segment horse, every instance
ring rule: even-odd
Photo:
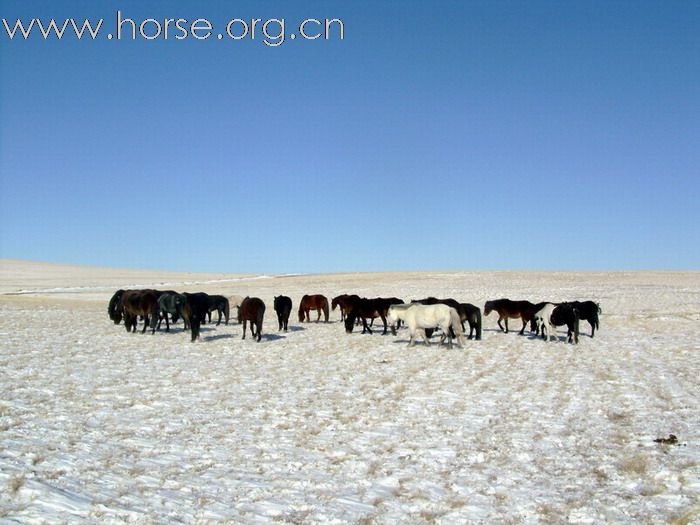
[[[359,296],[355,295],[342,294],[333,298],[331,304],[331,309],[334,310],[338,307],[340,308],[341,317],[341,321],[344,321],[349,311],[350,307],[352,301],[360,299]]]
[[[538,335],[541,329],[543,340],[548,341],[552,338],[557,341],[556,329],[554,324],[551,320],[552,314],[556,306],[552,303],[547,303],[533,315],[533,320],[537,329]]]
[[[135,332],[137,325],[139,316],[143,317],[144,321],[144,326],[142,332],[144,334],[149,324],[149,317],[152,313],[153,309],[157,302],[160,292],[149,289],[144,290],[127,290],[122,294],[120,303],[127,332]]]
[[[424,329],[440,327],[443,332],[440,341],[441,345],[447,337],[448,341],[448,348],[452,348],[452,333],[455,334],[460,347],[464,347],[464,341],[460,318],[456,309],[445,304],[426,305],[413,303],[404,305],[391,305],[388,310],[389,317],[392,323],[402,319],[408,327],[410,332],[409,347],[414,346],[416,334],[420,334],[426,345],[430,347],[430,342]]]
[[[233,295],[228,298],[229,302],[230,309],[236,308],[237,313],[235,317],[237,320],[238,316],[238,308],[239,310],[241,304],[244,299],[244,297],[239,295]]]
[[[473,339],[478,340],[482,340],[482,316],[480,308],[470,303],[460,303],[461,309],[457,311],[460,313],[460,319],[465,318],[469,325],[470,330],[468,338],[469,340]]]
[[[274,309],[277,314],[279,327],[278,330],[284,329],[285,333],[288,328],[288,322],[292,309],[292,302],[291,298],[287,296],[282,295],[280,296],[274,296]]]
[[[183,293],[186,300],[182,308],[183,319],[191,332],[191,342],[195,342],[200,336],[200,328],[206,317],[209,312],[210,298],[208,294],[201,292],[197,293]]]
[[[573,301],[569,303],[578,311],[579,320],[587,320],[591,327],[591,338],[593,338],[596,330],[599,329],[599,315],[602,314],[599,304],[592,301]]]
[[[524,329],[529,321],[531,324],[531,331],[535,331],[534,323],[532,323],[534,313],[543,307],[545,303],[540,303],[536,305],[528,301],[514,301],[507,299],[494,300],[486,301],[484,308],[484,316],[488,316],[492,311],[496,311],[499,316],[497,323],[500,329],[508,333],[508,318],[521,318],[523,323],[522,327],[519,334],[524,335]],[[505,319],[505,330],[500,322]]]
[[[245,339],[246,326],[246,322],[250,320],[251,326],[251,333],[255,339],[256,336],[259,343],[261,339],[261,334],[265,309],[265,305],[263,301],[256,297],[245,297],[240,306],[238,316],[239,323],[243,322],[243,335],[242,339]]]
[[[229,320],[230,306],[229,301],[226,297],[219,295],[210,295],[209,297],[208,318],[208,322],[211,323],[211,315],[213,311],[217,311],[218,315],[218,320],[216,324],[218,326],[221,324],[222,312],[225,319],[225,324],[228,325]]]
[[[404,304],[403,300],[393,297],[391,298],[375,298],[371,299],[363,298],[352,299],[348,308],[348,313],[344,321],[346,332],[350,335],[357,320],[361,321],[363,328],[362,334],[368,332],[372,334],[371,327],[375,318],[380,317],[384,328],[382,336],[387,334],[388,324],[386,319],[389,307],[395,304]],[[396,326],[391,325],[392,334],[396,334]],[[367,319],[372,320],[368,326]]]
[[[317,321],[318,323],[323,311],[325,323],[329,321],[329,306],[327,298],[325,296],[317,294],[318,295],[304,295],[300,302],[298,313],[300,323],[305,321],[310,322],[310,310],[316,310],[318,314]]]
[[[473,339],[476,331],[476,340],[481,340],[482,330],[482,325],[481,310],[477,307],[469,303],[460,303],[455,300],[450,298],[446,299],[438,299],[434,297],[427,297],[429,298],[411,301],[415,303],[427,305],[436,304],[445,304],[456,309],[459,314],[463,333],[465,330],[464,322],[467,321],[469,323],[470,331],[468,339]],[[431,330],[428,334],[429,338],[432,334]]]
[[[579,317],[578,310],[570,303],[561,303],[554,308],[550,317],[551,323],[556,326],[561,326],[566,325],[568,329],[567,335],[569,343],[573,343],[578,344],[579,328]]]
[[[109,317],[114,323],[116,325],[120,324],[123,317],[123,310],[121,304],[121,300],[123,293],[124,295],[125,290],[121,289],[115,292],[109,302],[108,307],[108,313]]]
[[[168,314],[171,314],[173,323],[183,316],[182,309],[187,300],[186,296],[173,291],[168,291],[160,294],[152,312],[151,322],[152,334],[159,330],[164,318],[166,322],[166,331],[169,331],[169,321]],[[188,322],[185,322],[185,329],[189,328]]]

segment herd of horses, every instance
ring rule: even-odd
[[[472,304],[432,297],[406,302],[396,297],[384,298],[369,298],[346,294],[335,296],[330,304],[324,295],[303,295],[299,302],[298,317],[300,323],[311,321],[311,311],[317,311],[316,323],[323,317],[325,322],[329,322],[329,311],[339,309],[346,333],[351,334],[356,326],[362,326],[362,334],[371,333],[374,321],[379,318],[383,324],[383,336],[390,329],[393,335],[403,322],[410,331],[409,345],[413,345],[419,334],[427,345],[436,329],[441,329],[441,344],[446,338],[451,348],[453,338],[463,345],[466,322],[469,326],[468,339],[480,340],[482,336],[482,314],[480,308]],[[243,340],[249,323],[252,337],[261,342],[265,303],[257,297],[211,295],[203,292],[187,293],[149,289],[121,290],[114,292],[108,306],[109,318],[118,325],[123,319],[127,332],[135,332],[140,319],[143,323],[142,334],[149,328],[155,333],[165,320],[166,331],[170,331],[170,324],[183,320],[184,329],[190,331],[192,343],[200,337],[201,324],[212,321],[212,313],[218,313],[217,325],[229,323],[231,308],[237,308],[237,321],[243,325]],[[486,300],[483,315],[488,316],[492,311],[498,314],[497,324],[500,329],[508,334],[508,319],[519,319],[523,322],[519,332],[522,336],[528,323],[532,332],[546,340],[557,339],[555,327],[566,326],[568,343],[579,343],[579,321],[584,320],[591,325],[591,338],[599,327],[600,306],[593,301],[545,302],[513,301],[509,299]],[[278,329],[286,331],[293,306],[291,297],[281,295],[274,298],[274,307],[278,320]]]

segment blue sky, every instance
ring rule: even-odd
[[[401,270],[542,269],[555,270],[700,269],[700,4],[693,2],[447,2],[379,1],[271,2],[16,2],[0,3],[2,19],[105,18],[98,40],[43,39],[34,33],[27,41],[0,36],[0,257],[108,266],[204,271],[273,273]],[[344,40],[290,40],[275,48],[250,40],[107,40],[118,10],[131,19],[207,18],[220,30],[230,18],[285,18],[287,35],[305,18],[340,18],[344,25]]]

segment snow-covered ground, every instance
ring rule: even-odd
[[[122,522],[345,523],[700,523],[700,273],[572,273],[492,272],[265,276],[170,274],[77,268],[1,261],[0,278],[0,523]],[[406,329],[393,336],[345,334],[336,311],[328,324],[300,324],[294,315],[288,333],[278,333],[272,305],[273,295],[288,294],[296,306],[303,293],[322,293],[330,297],[344,292],[409,299],[434,295],[482,305],[486,299],[505,297],[534,300],[594,299],[602,304],[601,328],[593,340],[584,321],[580,344],[554,343],[497,331],[495,314],[484,318],[484,339],[453,350],[420,344],[408,350]],[[113,291],[121,287],[157,286],[161,283],[177,290],[260,296],[268,306],[262,343],[241,339],[240,325],[203,326],[202,340],[192,344],[179,324],[171,333],[131,334],[107,319],[106,305]],[[674,446],[653,441],[671,434],[679,438]]]

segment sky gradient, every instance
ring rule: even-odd
[[[0,16],[6,19],[105,18],[104,33],[113,28],[116,9],[132,19],[207,18],[219,27],[232,18],[285,18],[287,34],[304,18],[339,18],[344,22],[344,40],[289,40],[274,48],[256,40],[156,41],[49,39],[0,37],[0,257],[71,263],[171,270],[269,273],[416,270],[531,269],[559,270],[700,269],[700,2],[412,2],[25,2],[0,3]]]

